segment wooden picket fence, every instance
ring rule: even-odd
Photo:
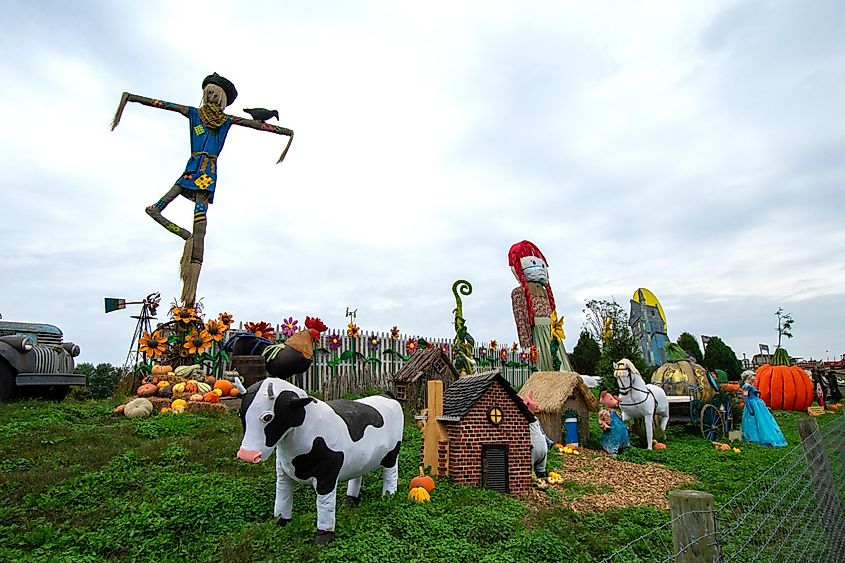
[[[370,389],[391,389],[393,376],[406,362],[405,358],[416,352],[414,344],[422,338],[428,345],[441,347],[451,356],[452,338],[429,338],[416,335],[401,334],[395,340],[386,332],[361,331],[357,337],[348,336],[346,328],[324,332],[321,337],[320,349],[315,352],[312,364],[308,371],[295,378],[294,383],[310,393],[320,393],[324,399],[330,400],[354,393],[360,393]],[[502,356],[502,346],[496,342],[495,350],[491,349],[492,342],[477,343],[472,352],[481,369],[496,369],[517,389],[523,385],[531,373],[528,360],[528,350],[513,350],[511,345],[507,345],[504,360]],[[330,342],[332,336],[339,337],[340,344],[334,349]],[[241,323],[237,330],[231,329],[229,335],[245,331]],[[275,326],[277,338],[282,335],[281,326]]]

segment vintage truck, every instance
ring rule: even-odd
[[[59,328],[49,324],[8,321],[0,318],[0,404],[16,397],[37,396],[60,401],[66,396],[71,386],[87,384],[85,374],[74,374],[74,358],[80,354],[79,346],[71,342],[63,342],[63,334]]]

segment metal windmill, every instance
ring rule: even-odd
[[[125,309],[127,305],[142,305],[140,314],[130,316],[137,321],[124,365],[124,370],[135,368],[141,360],[141,354],[138,350],[138,346],[144,333],[152,333],[151,320],[157,319],[155,316],[161,300],[159,291],[150,294],[141,301],[127,301],[121,298],[105,298],[105,312],[108,313],[119,310]]]

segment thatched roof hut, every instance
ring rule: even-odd
[[[460,377],[448,355],[439,347],[417,351],[404,366],[393,375],[393,391],[396,397],[405,407],[414,412],[418,412],[426,406],[427,400],[427,380],[443,380],[444,390]]]
[[[574,415],[578,420],[578,431],[581,442],[585,442],[589,436],[589,412],[598,412],[600,406],[592,392],[576,372],[550,372],[533,373],[519,391],[520,397],[526,397],[530,392],[539,409],[535,414],[548,437],[558,443],[562,443],[565,433],[563,429],[563,418]]]

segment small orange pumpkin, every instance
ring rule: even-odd
[[[419,468],[419,475],[412,478],[409,484],[409,489],[413,489],[418,487],[422,487],[429,493],[434,489],[436,485],[433,479],[429,476],[425,475],[422,465]]]
[[[147,383],[149,384],[144,384],[139,387],[136,394],[140,397],[147,397],[155,395],[158,388],[155,384]]]
[[[221,397],[212,391],[210,391],[204,395],[203,396],[203,401],[213,403],[218,403]]]
[[[196,393],[198,390],[197,382],[194,380],[189,380],[185,385],[185,392],[192,393]]]
[[[213,389],[217,389],[221,390],[223,395],[228,395],[233,387],[232,383],[227,380],[222,379],[216,381],[213,385]]]
[[[239,396],[240,392],[236,387],[232,387],[232,388],[229,393],[229,396],[234,397],[235,397]]]
[[[166,375],[173,370],[172,366],[168,365],[153,365],[151,372],[152,375]]]

